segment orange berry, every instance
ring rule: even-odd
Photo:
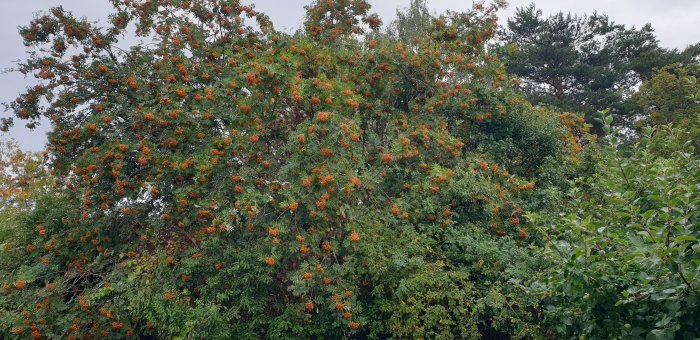
[[[393,216],[398,216],[400,212],[399,208],[396,204],[392,204],[390,211]]]
[[[350,181],[355,188],[359,188],[362,185],[362,181],[358,178],[355,176],[351,176]]]
[[[529,237],[527,232],[528,228],[526,227],[522,227],[524,228],[520,228],[518,236],[522,239]]]
[[[25,288],[26,286],[26,282],[22,280],[17,280],[14,284],[15,288],[20,289],[20,290]]]
[[[252,73],[248,73],[246,76],[246,79],[249,85],[254,86],[258,84],[259,82],[259,81],[256,75]]]
[[[352,99],[347,99],[346,101],[347,105],[354,108],[354,109],[358,109],[360,105],[356,100]]]
[[[383,154],[381,158],[383,163],[386,164],[388,164],[392,162],[394,158],[393,155],[389,154]]]
[[[319,153],[322,155],[320,156],[329,157],[333,155],[333,151],[330,151],[332,150],[328,148],[324,148],[320,150],[319,149]]]
[[[328,121],[329,117],[329,113],[327,112],[318,112],[316,115],[316,119],[319,123],[323,123]]]
[[[350,234],[349,239],[352,242],[358,242],[360,238],[358,233],[354,231]]]
[[[267,266],[273,266],[275,263],[275,259],[272,257],[267,257],[264,262]]]
[[[312,177],[308,177],[310,178],[303,179],[302,182],[302,186],[305,187],[310,187],[313,182],[314,178]]]
[[[139,87],[137,80],[133,77],[128,77],[126,81],[129,87],[131,87],[133,90],[137,90]]]
[[[517,217],[513,217],[510,223],[511,226],[514,226],[519,224],[520,222],[519,217],[515,216]]]

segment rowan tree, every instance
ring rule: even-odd
[[[75,338],[87,336],[120,337],[267,338],[512,335],[522,337],[538,335],[536,301],[520,294],[515,283],[527,276],[525,268],[539,263],[528,257],[527,244],[534,241],[520,217],[524,205],[535,206],[538,189],[553,182],[544,179],[556,164],[578,164],[583,127],[579,117],[534,108],[513,92],[512,83],[501,62],[483,46],[496,29],[495,6],[476,5],[472,12],[446,14],[431,21],[430,34],[413,48],[388,38],[368,39],[381,23],[365,0],[314,1],[308,8],[303,32],[292,36],[276,31],[267,16],[235,0],[190,1],[171,0],[115,1],[109,26],[102,27],[55,7],[19,30],[32,53],[18,69],[39,79],[10,105],[18,117],[33,124],[45,116],[52,122],[48,152],[60,184],[54,199],[41,202],[24,224],[28,237],[9,246],[7,256],[17,260],[2,290],[2,326],[7,334]],[[125,35],[144,40],[127,49],[119,47]],[[450,294],[459,286],[459,299]]]

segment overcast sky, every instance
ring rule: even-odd
[[[499,15],[501,23],[515,12],[515,8],[527,6],[531,1],[547,15],[561,11],[582,14],[596,11],[608,15],[613,21],[630,26],[640,26],[651,22],[662,47],[681,49],[689,45],[700,41],[700,0],[509,0],[510,6]],[[104,21],[112,8],[108,0],[30,0],[28,1],[8,1],[0,13],[0,41],[3,47],[0,51],[0,70],[13,66],[13,62],[24,57],[24,47],[17,31],[17,26],[26,24],[32,19],[35,12],[59,5],[79,16],[85,16],[92,20]],[[255,3],[256,9],[270,16],[277,29],[293,31],[300,27],[303,21],[304,8],[311,0],[243,0],[243,3]],[[48,124],[44,124],[34,131],[26,129],[22,121],[16,121],[16,126],[7,134],[1,134],[0,139],[15,138],[24,150],[42,150],[46,142],[45,132],[49,129]],[[0,75],[0,102],[13,101],[23,87],[33,83],[33,79],[25,79],[19,74],[5,73]],[[373,6],[372,11],[378,13],[386,24],[394,18],[396,9],[407,6],[411,0],[369,0]],[[459,10],[471,8],[472,0],[427,0],[431,11]],[[2,112],[0,116],[7,117],[10,112]]]

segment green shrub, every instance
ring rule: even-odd
[[[698,297],[700,285],[700,161],[693,153],[692,143],[682,138],[673,139],[668,136],[684,136],[683,131],[671,126],[645,128],[641,137],[629,146],[622,146],[615,131],[610,131],[610,116],[605,116],[604,127],[611,136],[606,138],[597,152],[599,159],[596,175],[577,182],[574,188],[562,198],[562,208],[557,211],[530,214],[529,218],[537,225],[537,232],[548,240],[540,255],[553,261],[552,267],[540,275],[530,287],[532,293],[542,294],[545,306],[545,323],[564,337],[655,339],[690,339],[700,336],[700,304]],[[659,143],[666,145],[665,152],[658,150]]]

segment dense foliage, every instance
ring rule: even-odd
[[[45,169],[37,156],[15,156],[2,188],[16,194],[12,182],[31,177],[22,205],[10,207],[12,228],[4,228],[0,256],[0,335],[4,338],[280,338],[516,338],[697,337],[698,217],[698,162],[686,133],[697,121],[656,128],[651,103],[643,113],[644,136],[628,145],[613,135],[606,117],[600,145],[588,133],[583,114],[561,113],[528,102],[489,45],[497,29],[495,13],[503,3],[475,5],[473,11],[430,16],[420,0],[385,31],[365,0],[317,0],[309,4],[303,29],[292,36],[275,30],[269,18],[237,0],[112,0],[115,12],[105,28],[56,7],[19,29],[30,53],[17,70],[38,80],[8,106],[31,127],[45,117],[51,122]],[[641,103],[658,89],[651,78],[636,99]],[[693,82],[690,73],[674,79]]]
[[[542,251],[542,256],[560,264],[543,272],[539,280],[531,286],[533,293],[541,293],[546,305],[545,322],[562,334],[571,337],[645,339],[694,339],[700,334],[700,302],[697,297],[700,289],[700,159],[693,156],[693,146],[685,137],[686,129],[661,125],[644,129],[641,138],[627,148],[622,148],[616,132],[607,137],[596,152],[600,157],[596,174],[579,182],[575,188],[562,197],[562,209],[527,216],[537,225],[536,229],[549,240]],[[609,134],[612,117],[606,116],[603,127]],[[700,116],[693,119],[697,127]],[[659,151],[658,144],[666,145]]]

